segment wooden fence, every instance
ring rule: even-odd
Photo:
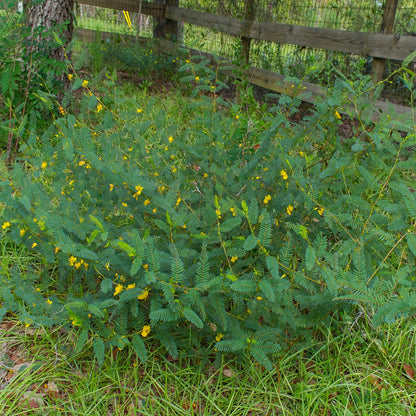
[[[373,70],[373,78],[376,82],[380,81],[384,71],[384,65],[385,59],[403,60],[409,55],[416,50],[416,36],[402,36],[391,34],[398,0],[387,0],[380,33],[355,32],[276,23],[245,20],[187,9],[179,7],[179,0],[155,0],[151,3],[146,1],[132,0],[79,0],[78,3],[101,7],[150,15],[163,22],[164,30],[160,32],[162,37],[175,40],[179,38],[179,22],[187,23],[238,37],[243,38],[243,52],[247,61],[250,53],[250,40],[254,39],[328,50],[345,53],[370,56],[374,57]],[[275,73],[257,68],[250,68],[248,71],[251,82],[277,92],[293,95],[295,90],[283,82],[284,76]],[[311,84],[306,84],[305,91],[310,91],[315,95],[323,95],[324,91],[318,86]],[[402,106],[396,106],[398,113],[408,112],[409,108]],[[380,103],[380,108],[386,106]]]
[[[296,45],[300,46],[331,50],[346,53],[366,55],[381,58],[403,60],[411,53],[416,50],[416,36],[401,36],[392,34],[357,32],[282,24],[276,23],[241,20],[230,17],[181,8],[170,4],[179,3],[179,0],[167,0],[165,4],[157,2],[150,3],[145,1],[129,0],[79,0],[78,3],[138,13],[147,14],[157,17],[164,18],[168,21],[182,22],[208,28],[215,31],[229,34],[234,36]],[[390,16],[389,21],[394,20],[394,16]]]

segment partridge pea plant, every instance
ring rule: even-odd
[[[296,123],[292,121],[300,100],[283,97],[275,99],[275,105],[267,109],[252,101],[235,104],[224,101],[218,92],[225,86],[217,81],[217,71],[200,62],[184,61],[182,68],[186,88],[192,89],[193,98],[178,95],[146,97],[131,93],[131,87],[117,87],[115,75],[90,83],[74,74],[73,87],[83,91],[79,115],[61,107],[60,116],[42,131],[32,130],[18,161],[0,180],[1,236],[40,254],[44,262],[35,270],[4,269],[0,289],[3,315],[10,311],[28,325],[65,325],[79,328],[77,352],[90,340],[99,363],[103,362],[106,348],[132,346],[141,360],[146,361],[148,338],[158,340],[172,357],[177,356],[181,350],[225,352],[250,357],[271,369],[274,352],[309,341],[318,323],[334,321],[358,304],[377,324],[415,313],[416,202],[415,198],[414,121],[399,120],[390,113],[382,114],[376,123],[371,122],[366,82],[339,80],[332,94]],[[359,118],[348,134],[340,135],[341,127],[349,115]]]

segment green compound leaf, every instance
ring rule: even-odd
[[[185,318],[199,328],[203,328],[203,323],[199,316],[193,311],[192,310],[188,308],[184,308],[183,310],[183,314]]]
[[[99,365],[101,367],[104,362],[105,352],[105,346],[104,341],[100,338],[95,338],[93,342],[93,349]]]
[[[222,224],[221,225],[221,232],[228,232],[239,226],[241,223],[241,218],[239,217],[234,217],[227,220]]]
[[[245,251],[249,251],[253,249],[257,246],[257,239],[253,234],[249,235],[245,242],[243,247]]]
[[[308,246],[306,250],[305,257],[305,261],[306,269],[309,271],[311,271],[315,264],[316,255],[314,247]]]
[[[280,280],[279,266],[277,261],[276,258],[269,256],[266,259],[266,263],[267,267],[271,274],[272,278],[276,280]]]
[[[275,300],[275,294],[272,285],[265,279],[263,279],[259,284],[259,286],[263,294],[272,302]]]
[[[140,257],[136,257],[133,262],[132,265],[130,272],[131,276],[135,276],[139,270],[142,264],[142,258]]]
[[[79,337],[75,348],[75,352],[77,353],[81,352],[88,338],[88,329],[82,329],[79,335]]]
[[[136,334],[134,334],[131,341],[133,346],[134,350],[142,363],[144,364],[147,360],[147,353],[145,345],[140,335]]]
[[[113,283],[111,279],[110,278],[107,278],[103,279],[100,285],[100,288],[103,293],[106,293],[112,290]]]

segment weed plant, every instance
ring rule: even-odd
[[[372,113],[367,84],[361,80],[340,79],[333,92],[298,123],[291,121],[300,103],[299,98],[276,97],[276,105],[266,110],[252,100],[249,93],[241,94],[239,104],[224,101],[219,93],[226,87],[219,79],[222,63],[212,69],[206,60],[184,58],[181,63],[183,89],[191,94],[170,104],[157,97],[136,97],[118,85],[116,71],[89,80],[77,74],[69,74],[73,91],[79,91],[81,111],[75,114],[61,105],[50,112],[60,115],[45,128],[34,126],[27,133],[28,140],[20,146],[19,160],[3,176],[0,183],[2,237],[41,256],[43,265],[40,270],[13,268],[3,270],[0,294],[3,304],[1,316],[11,313],[27,326],[59,326],[80,328],[75,352],[81,352],[90,339],[98,363],[104,364],[105,350],[132,346],[142,363],[148,359],[148,338],[158,341],[174,359],[185,350],[197,355],[214,352],[219,362],[223,353],[249,358],[272,370],[275,352],[309,344],[318,325],[334,323],[353,313],[355,303],[377,324],[415,314],[414,261],[416,255],[414,177],[415,120],[401,120],[391,113],[381,114],[376,124],[371,122]],[[359,119],[349,138],[339,135],[339,126],[348,115]],[[414,74],[406,69],[410,58],[403,65],[403,78],[411,90]],[[290,79],[298,88],[302,92],[302,80]]]

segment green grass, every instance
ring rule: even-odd
[[[409,375],[415,359],[416,342],[414,325],[410,322],[401,322],[389,327],[371,329],[362,323],[346,326],[343,332],[336,335],[322,327],[319,334],[321,339],[309,347],[295,352],[287,352],[276,357],[276,369],[267,373],[259,366],[247,362],[242,365],[224,358],[217,368],[208,356],[202,361],[194,357],[183,356],[175,361],[163,356],[160,349],[154,348],[146,365],[140,365],[133,354],[116,350],[107,355],[103,367],[99,368],[86,352],[81,356],[72,354],[76,334],[59,329],[49,332],[39,329],[26,328],[12,321],[4,321],[0,333],[1,365],[0,414],[5,415],[27,414],[80,415],[317,415],[396,415],[416,414],[416,383]],[[21,370],[16,369],[23,364]]]

